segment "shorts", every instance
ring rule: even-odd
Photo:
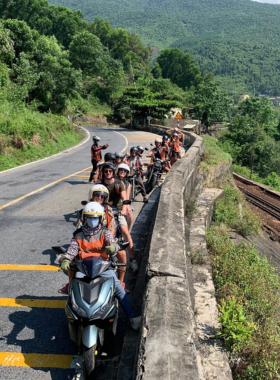
[[[172,157],[179,158],[180,152],[172,152]]]
[[[123,226],[128,226],[127,221],[125,216],[121,215],[121,214],[119,211],[118,220],[120,225]]]

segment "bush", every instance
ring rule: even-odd
[[[223,223],[229,226],[230,228],[235,230],[244,236],[251,235],[255,235],[260,232],[261,224],[259,220],[249,209],[241,194],[238,190],[228,186],[224,187],[224,196],[217,201],[216,204],[213,215],[213,219],[215,224],[219,225]]]
[[[275,270],[265,258],[260,258],[258,253],[251,244],[243,243],[237,245],[232,242],[224,227],[213,226],[207,232],[207,242],[212,261],[214,281],[220,301],[220,314],[219,319],[223,327],[217,334],[224,339],[233,364],[233,374],[236,379],[252,379],[256,380],[279,379],[280,359],[279,355],[280,345],[280,333],[279,316],[280,312],[279,289],[279,278]]]

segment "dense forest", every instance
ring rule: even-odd
[[[173,44],[191,55],[195,60],[203,73],[212,72],[215,76],[216,80],[220,82],[223,88],[231,95],[236,95],[244,93],[248,93],[253,95],[264,94],[272,96],[280,96],[280,48],[264,44],[251,44],[231,39],[217,37],[205,36],[205,38],[190,38],[186,43]]]
[[[233,2],[229,0],[202,0],[198,2],[194,0],[136,1],[112,0],[104,6],[104,2],[100,0],[82,0],[78,2],[74,0],[50,0],[51,3],[64,5],[75,10],[81,9],[87,21],[93,21],[96,16],[109,20],[114,27],[122,27],[131,32],[136,33],[146,45],[155,46],[160,50],[170,47],[177,47],[193,56],[196,60],[202,72],[213,72],[224,88],[230,95],[245,93],[255,95],[262,93],[273,95],[280,95],[278,60],[279,55],[280,41],[277,37],[280,32],[280,5],[258,3],[250,0],[237,0]]]
[[[114,27],[123,27],[127,30],[138,34],[145,44],[153,45],[161,48],[168,47],[170,43],[188,36],[212,35],[237,39],[244,42],[261,43],[270,43],[276,46],[280,46],[280,42],[277,38],[280,28],[280,7],[277,5],[257,3],[250,0],[206,0],[141,0],[111,0],[106,2],[99,0],[50,0],[49,2],[56,5],[60,4],[74,10],[81,9],[87,21],[93,21],[96,16],[110,21]]]

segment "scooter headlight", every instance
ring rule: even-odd
[[[87,318],[87,314],[86,313],[82,308],[78,306],[75,300],[73,292],[72,291],[71,297],[71,301],[73,310],[77,313],[80,317]]]
[[[103,304],[97,309],[92,313],[91,318],[97,318],[101,316],[104,312],[108,308],[109,304],[111,298],[112,290],[110,290]]]

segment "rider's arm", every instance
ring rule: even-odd
[[[61,255],[62,257],[63,255],[62,259],[67,259],[71,261],[78,255],[79,251],[79,246],[76,239],[73,237],[71,240],[70,244],[65,254]]]
[[[105,244],[106,246],[110,246],[112,243],[115,247],[115,253],[120,249],[119,245],[116,243],[112,236],[112,235],[108,229],[106,229],[105,233],[104,231]]]
[[[122,188],[120,193],[122,201],[128,200],[127,195],[127,193],[125,187],[124,188],[122,191]],[[125,216],[128,212],[129,205],[123,204],[122,207],[121,211],[121,215],[124,215]],[[123,183],[121,184],[124,186]]]

